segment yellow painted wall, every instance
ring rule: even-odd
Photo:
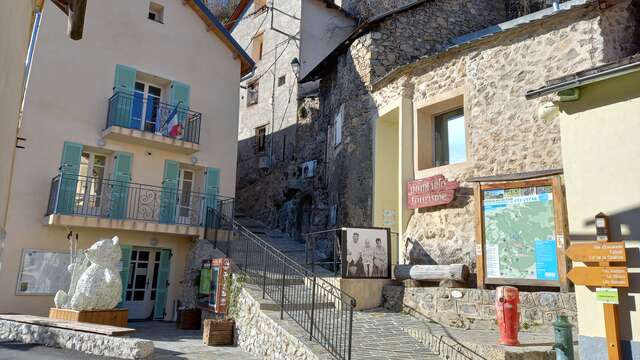
[[[397,108],[379,118],[375,125],[375,159],[374,200],[374,226],[380,227],[390,227],[392,232],[398,232],[398,222],[399,210],[398,206],[399,196],[399,185],[397,175],[399,171],[399,140],[398,135],[399,123],[398,119],[399,115],[399,109]],[[397,254],[397,244],[392,244],[392,259],[395,259]],[[387,222],[385,225],[385,211],[394,213],[392,217],[386,216]],[[389,226],[389,221],[393,221],[393,225]]]
[[[11,178],[19,115],[23,92],[25,62],[31,33],[33,15],[35,8],[33,0],[23,0],[21,1],[1,1],[0,6],[0,270],[4,258],[2,249],[5,239],[5,233],[6,217],[10,191]]]
[[[66,16],[54,6],[46,6],[34,55],[32,70],[26,94],[23,120],[20,136],[27,138],[27,148],[17,153],[7,228],[8,232],[5,251],[5,265],[0,273],[0,312],[21,312],[43,315],[53,303],[53,296],[28,296],[15,294],[18,267],[23,249],[67,250],[66,230],[61,227],[48,227],[42,223],[49,196],[51,180],[58,172],[64,141],[78,142],[104,152],[125,151],[133,153],[132,182],[161,186],[165,159],[170,159],[189,164],[192,156],[141,145],[108,140],[104,146],[99,146],[100,133],[106,125],[108,99],[112,94],[116,64],[123,64],[166,79],[177,80],[191,85],[191,109],[202,113],[200,151],[195,154],[199,166],[221,168],[221,195],[233,196],[235,192],[238,116],[238,88],[240,76],[240,60],[212,33],[207,31],[204,23],[191,8],[176,0],[154,0],[165,7],[163,24],[147,20],[149,1],[111,0],[88,2],[83,40],[70,42],[66,34]],[[152,240],[158,240],[155,247],[175,250],[171,265],[170,284],[166,317],[171,320],[173,304],[181,293],[181,283],[189,241],[184,237],[142,232],[91,229],[79,227],[72,229],[80,235],[81,247],[86,247],[100,238],[119,235],[123,244],[150,246]]]
[[[580,101],[560,103],[563,164],[566,184],[567,204],[571,238],[573,242],[595,239],[594,216],[601,211],[609,215],[614,239],[625,239],[630,270],[630,289],[621,291],[620,317],[622,340],[640,341],[640,85],[640,71],[626,76],[602,81],[582,87]],[[579,328],[580,335],[590,337],[605,337],[602,304],[596,303],[594,290],[581,286],[576,286]]]

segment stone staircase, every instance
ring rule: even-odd
[[[440,358],[426,343],[410,335],[407,329],[421,327],[422,321],[409,315],[391,312],[381,309],[364,311],[356,311],[353,315],[352,340],[352,359],[372,360],[385,359],[427,360]],[[331,355],[323,348],[316,343],[308,340],[308,334],[285,314],[284,318],[280,320],[280,306],[266,297],[264,300],[258,282],[249,286],[246,293],[251,299],[254,309],[259,309],[259,315],[250,317],[257,319],[261,317],[268,320],[270,325],[278,328],[269,331],[287,334],[287,350],[274,351],[282,347],[277,344],[269,344],[270,337],[266,336],[257,341],[254,337],[247,336],[245,342],[240,341],[240,347],[266,359],[331,359]],[[256,220],[241,215],[235,217],[238,223],[302,266],[306,267],[305,245],[277,230],[273,230]],[[285,281],[285,291],[302,298],[311,290],[304,281]],[[288,304],[286,308],[296,314],[309,310],[309,304],[303,301]],[[328,311],[335,306],[331,301],[321,301],[314,305],[321,315],[324,308]],[[268,284],[278,284],[278,279],[268,274],[261,279]],[[332,272],[316,266],[316,273],[321,276],[333,276]],[[291,348],[298,346],[305,349],[292,358]],[[264,320],[258,325],[248,322],[245,327],[264,327]],[[273,341],[282,341],[283,336],[276,336]]]

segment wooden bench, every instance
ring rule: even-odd
[[[122,336],[131,334],[135,332],[135,329],[129,328],[97,324],[64,320],[54,319],[44,317],[28,315],[20,315],[0,314],[0,320],[12,321],[22,323],[50,327],[97,334],[111,336]]]

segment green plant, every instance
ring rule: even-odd
[[[239,300],[240,294],[245,283],[247,279],[246,275],[242,274],[234,274],[229,272],[224,274],[224,284],[226,295],[227,305],[225,311],[225,319],[234,319],[238,316],[239,304]]]

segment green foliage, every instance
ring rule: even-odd
[[[224,274],[224,283],[225,291],[227,295],[227,304],[225,312],[225,319],[234,319],[238,316],[239,306],[239,298],[245,283],[247,279],[246,275],[242,274],[235,274],[228,272]]]

